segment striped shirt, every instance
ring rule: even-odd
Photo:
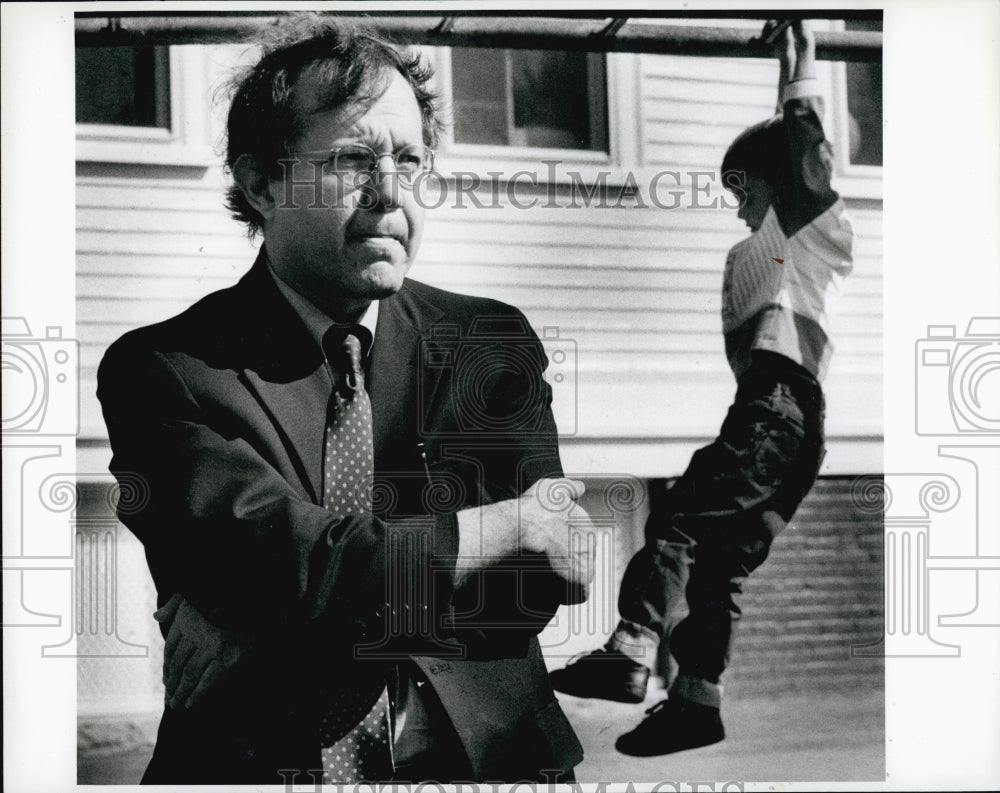
[[[722,320],[728,361],[738,379],[750,366],[753,349],[762,349],[780,354],[807,368],[820,382],[825,376],[832,352],[831,331],[832,316],[842,281],[852,270],[853,230],[843,202],[830,185],[832,159],[830,146],[823,134],[819,98],[815,96],[814,79],[788,83],[783,96],[785,135],[788,148],[783,166],[785,175],[775,187],[775,199],[758,230],[730,250],[724,271]]]

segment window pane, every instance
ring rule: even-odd
[[[506,89],[506,51],[498,49],[453,48],[452,53],[452,75],[454,122],[454,134],[456,142],[508,145],[508,101]]]
[[[454,48],[452,52],[453,95],[456,142],[607,151],[606,81],[603,56],[572,52]]]
[[[92,123],[131,126],[169,128],[169,56],[167,47],[99,47],[95,48],[77,48],[76,53],[76,122],[81,123]]]
[[[882,63],[846,63],[846,70],[850,141],[849,161],[853,164],[882,166],[883,141],[882,114]],[[844,24],[847,30],[882,31],[882,21],[848,21]]]

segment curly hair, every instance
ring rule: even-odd
[[[283,20],[267,37],[260,60],[232,80],[232,97],[226,125],[226,165],[231,172],[239,156],[251,155],[269,177],[277,178],[280,172],[279,160],[290,156],[308,121],[296,108],[296,85],[306,73],[320,85],[320,97],[313,113],[333,109],[350,102],[368,103],[377,99],[387,86],[387,74],[397,70],[410,84],[421,113],[425,146],[435,146],[443,124],[436,95],[428,88],[433,72],[420,56],[395,45],[366,24],[345,25],[341,19],[315,14],[295,14]],[[263,219],[236,184],[228,188],[226,205],[235,219],[246,224],[250,239],[263,229]]]

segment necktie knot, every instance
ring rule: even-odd
[[[333,325],[323,337],[323,349],[328,361],[342,377],[341,381],[346,387],[341,390],[346,397],[364,384],[364,361],[371,344],[371,333],[361,325]]]

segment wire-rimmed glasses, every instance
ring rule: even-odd
[[[420,144],[410,144],[395,151],[379,153],[363,143],[352,143],[329,150],[299,152],[298,156],[304,157],[314,161],[322,161],[324,169],[355,186],[367,183],[381,167],[382,160],[387,157],[392,159],[396,176],[404,186],[411,186],[419,174],[433,170],[434,150]]]

